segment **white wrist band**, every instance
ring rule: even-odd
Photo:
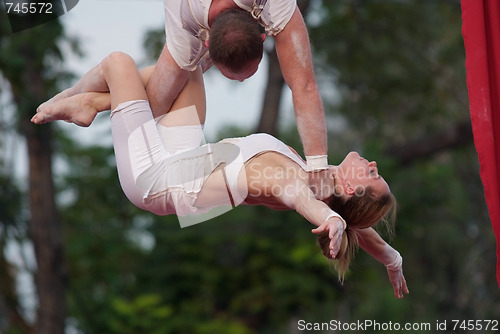
[[[329,168],[328,162],[327,155],[317,155],[313,156],[306,156],[307,167],[307,171],[310,172],[315,171],[324,170]]]
[[[342,222],[343,226],[343,230],[346,230],[347,226],[347,225],[345,221],[338,213],[334,212],[333,212],[324,220],[326,221],[331,218],[334,217],[339,218]]]
[[[396,258],[390,263],[385,265],[388,270],[395,271],[400,270],[402,266],[402,258],[399,252],[397,250],[396,253]]]

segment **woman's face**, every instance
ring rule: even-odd
[[[370,162],[362,157],[356,152],[350,152],[338,167],[339,167],[338,173],[343,181],[347,194],[350,195],[364,191],[368,187],[372,188],[375,196],[378,196],[386,194],[390,192],[389,187],[383,178],[378,173],[377,165],[375,161]]]

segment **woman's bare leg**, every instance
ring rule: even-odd
[[[148,100],[144,84],[134,60],[127,54],[120,52],[114,52],[107,57],[101,62],[104,81],[109,88],[111,103],[111,109],[115,109],[119,104],[130,101],[137,100]]]
[[[39,106],[35,115],[32,119],[33,123],[40,124],[58,120],[62,120],[73,123],[77,125],[85,127],[90,125],[99,112],[111,109],[111,99],[109,93],[109,88],[104,75],[103,63],[109,58],[105,60],[85,74],[74,86],[65,90]],[[144,86],[146,85],[155,66],[151,66],[141,70],[140,75]]]

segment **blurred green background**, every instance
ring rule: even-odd
[[[10,34],[4,7],[0,13],[0,92],[11,97],[0,99],[0,151],[7,152],[13,140],[26,140],[30,173],[26,180],[15,179],[9,154],[0,154],[0,262],[0,333],[229,333],[308,333],[299,329],[299,320],[314,322],[375,320],[381,323],[429,323],[435,326],[436,321],[500,319],[498,285],[496,281],[496,245],[484,198],[469,116],[459,0],[382,0],[299,1],[309,28],[318,81],[323,94],[329,132],[329,160],[335,165],[352,149],[377,162],[381,173],[388,182],[399,203],[395,238],[385,237],[402,255],[404,272],[411,293],[400,301],[395,298],[384,267],[361,251],[357,255],[343,285],[337,283],[337,275],[319,251],[310,224],[295,212],[278,212],[259,207],[240,207],[204,223],[181,230],[175,216],[158,217],[134,208],[124,196],[119,185],[111,145],[88,145],[76,140],[56,123],[37,128],[28,122],[37,106],[76,80],[65,68],[62,43],[78,55],[80,42],[65,35],[64,27],[58,19],[24,32]],[[260,122],[258,129],[228,127],[220,129],[217,139],[267,129],[288,144],[302,151],[294,124],[281,124],[278,117]],[[162,48],[163,27],[144,35],[144,46],[154,61]],[[32,290],[23,290],[20,273],[34,278]],[[8,249],[16,244],[21,265],[10,262]],[[269,79],[268,89],[283,87]],[[272,44],[266,48],[267,57],[273,58]],[[382,332],[367,327],[359,333]],[[27,305],[25,299],[34,299],[34,305]],[[106,124],[106,116],[95,120]]]

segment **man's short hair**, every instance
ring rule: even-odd
[[[241,72],[249,61],[262,58],[263,50],[263,42],[260,27],[249,12],[239,9],[227,9],[220,13],[215,19],[211,27],[209,39],[209,50],[210,56],[214,63],[223,65],[235,73]]]

